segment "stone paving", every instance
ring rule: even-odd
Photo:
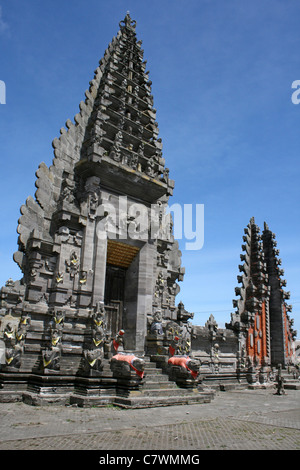
[[[126,410],[113,407],[97,408],[81,408],[70,406],[33,407],[20,403],[0,403],[0,450],[116,450],[120,451],[149,450],[183,450],[187,451],[208,450],[300,450],[300,390],[288,390],[286,395],[277,396],[273,388],[268,390],[246,390],[219,392],[211,403],[205,404],[189,405]]]

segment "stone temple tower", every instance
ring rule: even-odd
[[[282,260],[278,256],[280,251],[276,248],[277,243],[275,234],[271,231],[266,223],[264,223],[264,229],[262,233],[262,239],[264,255],[267,269],[270,292],[269,312],[270,322],[271,362],[274,365],[281,364],[284,368],[291,363],[293,352],[293,343],[296,336],[296,332],[293,328],[293,319],[289,317],[292,310],[292,306],[286,302],[290,297],[290,292],[283,290],[287,283],[286,280],[282,278],[284,271],[281,267]]]
[[[54,156],[52,166],[41,163],[37,171],[35,198],[29,196],[22,208],[18,228],[18,250],[13,256],[23,273],[22,281],[13,282],[10,278],[1,291],[1,314],[4,319],[5,362],[1,373],[9,375],[9,380],[19,384],[22,373],[23,383],[29,380],[45,382],[47,375],[63,376],[69,384],[78,376],[86,376],[94,367],[104,341],[108,342],[123,329],[126,350],[138,355],[144,355],[148,347],[152,350],[159,346],[157,342],[147,342],[152,322],[165,327],[173,322],[183,330],[192,314],[187,313],[182,304],[176,307],[175,298],[180,289],[177,282],[183,280],[184,270],[181,266],[181,254],[172,233],[172,219],[166,212],[169,197],[173,194],[174,181],[169,178],[169,170],[165,166],[149,77],[140,42],[136,36],[136,24],[127,13],[116,36],[109,45],[95,72],[74,123],[68,120],[59,137],[53,140]],[[169,346],[162,341],[161,347]]]

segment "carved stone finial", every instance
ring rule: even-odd
[[[129,11],[127,11],[125,18],[119,24],[120,28],[122,29],[126,28],[130,30],[135,30],[136,26],[136,20],[133,20],[131,19]]]

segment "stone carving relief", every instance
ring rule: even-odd
[[[62,345],[62,340],[64,324],[65,315],[64,311],[55,309],[52,313],[52,317],[49,323],[48,334],[49,332],[49,343],[47,348],[42,351],[43,366],[45,371],[51,372],[52,371],[60,371],[60,360]]]
[[[90,317],[91,329],[91,338],[89,343],[88,348],[83,351],[84,360],[85,360],[84,370],[91,375],[99,374],[103,369],[103,360],[105,353],[105,347],[109,340],[107,332],[106,314],[103,302],[98,302]]]
[[[66,267],[66,271],[70,273],[70,277],[73,278],[79,271],[80,266],[79,262],[79,258],[76,252],[74,251],[73,251],[70,256],[70,259],[65,261]]]
[[[16,329],[9,321],[4,329],[3,334],[3,338],[5,346],[5,360],[6,366],[16,368],[20,368],[21,364],[21,357],[24,350],[24,345],[27,332],[30,326],[30,316],[23,311],[18,325]]]
[[[153,320],[150,326],[150,333],[151,335],[160,336],[164,334],[164,333],[162,325],[162,316],[161,311],[157,311],[153,316]]]

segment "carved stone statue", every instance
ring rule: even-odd
[[[5,359],[6,365],[10,366],[11,367],[19,368],[21,364],[21,360],[22,348],[17,345],[13,347],[6,348],[5,353]]]
[[[193,381],[197,379],[199,373],[200,367],[200,361],[196,359],[191,358],[185,355],[176,355],[168,359],[168,373],[171,380],[175,380],[177,382],[181,382]]]
[[[118,333],[113,340],[112,344],[114,352],[119,352],[123,350],[124,350],[124,338],[125,331],[121,329]]]
[[[145,364],[143,359],[139,358],[132,354],[119,353],[112,357],[110,365],[111,365],[111,370],[118,376],[132,376],[132,369],[138,376],[143,379],[144,375]]]
[[[15,334],[14,329],[11,323],[7,323],[7,324],[4,330],[3,335],[4,340],[6,347],[7,347],[11,346],[15,344]]]
[[[88,369],[91,369],[98,372],[102,371],[103,367],[103,361],[102,363],[103,356],[102,351],[99,349],[95,349],[93,350],[85,350],[84,353],[84,357],[88,365]]]
[[[44,369],[58,371],[60,368],[59,364],[60,356],[60,352],[58,348],[54,347],[53,348],[42,351]]]
[[[98,327],[100,326],[105,329],[106,329],[105,314],[105,310],[103,302],[97,302],[96,308],[94,313],[92,315],[93,320],[94,324]]]
[[[150,333],[157,336],[158,335],[162,335],[164,334],[162,324],[162,315],[160,311],[157,311],[153,316],[153,321],[151,324],[150,329]]]
[[[179,336],[174,336],[174,337],[171,341],[169,347],[169,353],[170,357],[174,356],[176,353],[178,349]]]
[[[61,310],[55,310],[53,314],[53,318],[51,322],[51,325],[52,329],[61,330],[62,330],[64,325],[65,313]]]

